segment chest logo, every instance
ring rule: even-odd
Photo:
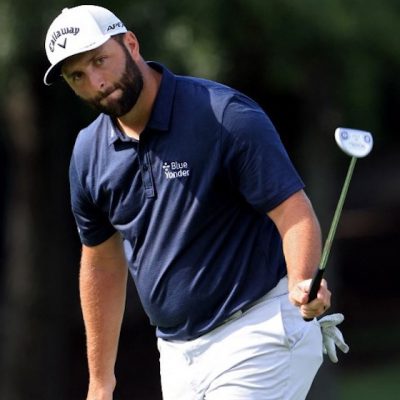
[[[187,162],[183,162],[174,161],[170,162],[164,162],[162,167],[166,178],[170,180],[171,179],[173,179],[190,176],[190,172],[189,165]]]

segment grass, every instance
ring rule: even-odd
[[[361,368],[358,370],[352,370],[351,372],[348,370],[343,371],[343,376],[339,378],[340,394],[340,400],[396,400],[400,399],[400,363],[394,365],[390,364],[383,367],[376,367],[369,369]]]

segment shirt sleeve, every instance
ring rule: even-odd
[[[85,189],[80,176],[83,172],[79,173],[73,154],[71,159],[69,171],[71,202],[72,211],[74,216],[81,242],[85,245],[90,246],[94,246],[103,242],[113,235],[116,230],[111,224],[104,212],[97,207],[91,199],[90,193]]]
[[[304,184],[294,167],[286,151],[274,126],[264,111],[253,101],[245,96],[237,95],[230,101],[225,110],[223,118],[222,147],[222,159],[232,185],[238,188],[241,194],[248,203],[261,213],[267,213],[296,192],[304,188]]]

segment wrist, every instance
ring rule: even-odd
[[[115,375],[111,377],[106,379],[90,378],[89,384],[88,395],[88,400],[95,399],[104,400],[108,400],[108,399],[112,400],[112,395],[115,389],[116,385],[116,380]]]

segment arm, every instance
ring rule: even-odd
[[[321,253],[321,236],[320,227],[310,202],[303,191],[299,191],[290,197],[274,209],[267,214],[274,222],[282,238],[284,254],[287,266],[289,285],[289,297],[293,304],[300,307],[300,310],[303,317],[311,318],[321,315],[330,305],[330,295],[325,279],[322,283],[316,299],[308,304],[308,292],[312,276],[313,276],[320,261]]]
[[[112,400],[112,394],[116,384],[114,369],[121,326],[125,305],[127,277],[127,267],[121,237],[115,233],[112,237],[99,245],[93,247],[83,246],[82,253],[80,275],[80,290],[81,304],[86,331],[89,374],[89,388],[87,400]]]

